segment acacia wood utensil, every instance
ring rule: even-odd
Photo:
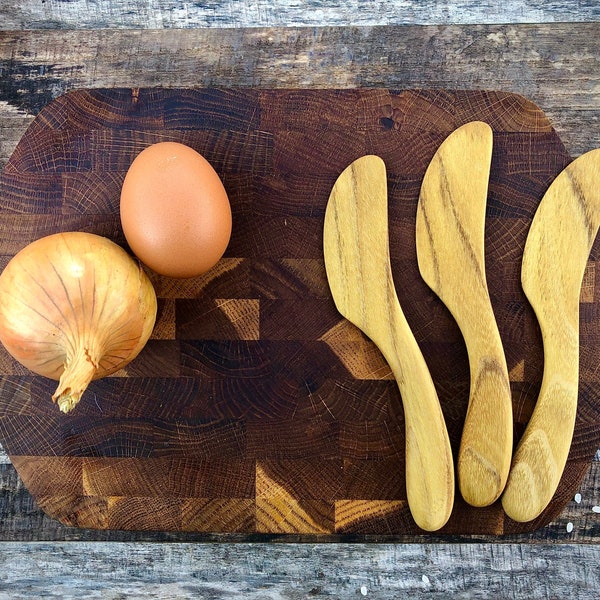
[[[523,289],[535,312],[541,329],[544,351],[544,368],[540,393],[531,418],[517,448],[502,501],[505,512],[514,520],[524,522],[535,519],[546,507],[556,491],[566,463],[572,439],[577,409],[579,368],[579,303],[583,278],[590,252],[600,224],[600,148],[581,156],[569,164],[554,180],[543,197],[533,219],[525,245],[521,275]]]
[[[449,309],[461,330],[467,349],[470,367],[470,396],[458,457],[458,481],[463,498],[472,506],[486,506],[493,503],[501,494],[507,479],[512,453],[512,407],[510,385],[506,361],[486,282],[484,251],[484,228],[493,139],[492,129],[486,123],[475,121],[458,128],[444,140],[428,166],[421,188],[416,219],[416,237],[418,264],[422,277]]]
[[[425,361],[400,306],[393,282],[390,262],[388,236],[387,182],[385,164],[378,156],[369,155],[357,159],[341,173],[333,188],[327,205],[324,226],[324,256],[328,280],[337,309],[376,344],[391,367],[401,392],[405,418],[406,456],[406,484],[409,506],[415,522],[423,529],[431,531],[441,528],[449,518],[454,502],[454,477],[452,453],[445,423],[435,388]]]

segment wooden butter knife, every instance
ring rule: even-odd
[[[512,455],[513,433],[511,391],[506,361],[486,282],[484,251],[484,229],[493,140],[492,130],[486,123],[475,121],[461,126],[449,135],[438,149],[427,169],[422,184],[416,219],[416,238],[418,265],[424,280],[446,305],[460,328],[467,349],[470,367],[470,391],[467,412],[459,451],[457,471],[460,491],[466,502],[477,507],[490,505],[501,495],[507,480]]]
[[[369,155],[356,160],[342,172],[332,189],[326,210],[324,225],[324,257],[328,281],[336,306],[340,313],[366,334],[378,347],[389,364],[400,390],[404,409],[406,448],[406,487],[409,506],[417,526],[429,531],[438,530],[446,523],[452,510],[454,498],[454,477],[452,453],[445,423],[435,388],[425,361],[399,304],[392,276],[389,253],[387,180],[385,165],[380,157]]]
[[[577,409],[579,366],[579,303],[584,272],[600,223],[600,148],[580,156],[568,165],[550,185],[539,205],[529,231],[524,251],[521,276],[524,291],[534,310],[540,325],[544,350],[544,368],[539,396],[531,418],[517,448],[502,501],[504,510],[511,519],[522,522],[533,520],[545,509],[556,491],[566,463],[572,439]]]

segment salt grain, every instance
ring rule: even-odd
[[[574,499],[577,504],[581,503],[582,497],[580,493],[577,493],[574,498]]]
[[[422,578],[422,582],[426,585],[429,585],[430,581],[427,575],[423,574],[421,580]]]
[[[364,596],[366,596],[368,594],[368,590],[366,586],[363,585],[360,590],[361,594]]]
[[[567,532],[570,533],[572,532],[574,527],[572,522],[568,522],[570,523],[567,523],[566,528]]]
[[[600,513],[600,506],[597,505],[592,507],[592,511],[595,513]]]

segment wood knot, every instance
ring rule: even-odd
[[[402,113],[398,108],[394,108],[390,103],[382,107],[382,115],[379,120],[379,121],[383,128],[389,130],[395,129],[399,129],[403,117]]]

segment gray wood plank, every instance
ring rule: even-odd
[[[463,598],[533,599],[542,598],[596,599],[600,583],[600,547],[587,545],[551,546],[516,544],[455,544],[450,555],[443,546],[432,544],[236,544],[232,545],[212,544],[102,544],[80,542],[47,544],[41,543],[0,544],[0,598],[24,599],[35,598],[171,598],[271,600],[310,598],[366,598],[372,600],[396,598],[428,598],[432,599]]]
[[[0,146],[0,160],[3,165],[29,119],[53,98],[71,89],[85,87],[143,86],[192,87],[228,86],[247,87],[360,87],[486,89],[502,89],[527,96],[547,112],[573,156],[600,145],[600,105],[597,98],[600,87],[600,22],[523,25],[415,26],[348,28],[289,28],[122,31],[47,31],[0,32],[1,106],[5,107],[0,127],[7,134]]]
[[[237,0],[219,0],[212,2],[183,3],[172,0],[153,1],[141,0],[128,1],[124,0],[71,0],[67,2],[40,2],[36,0],[0,0],[0,27],[7,29],[42,28],[137,28],[252,27],[317,26],[425,24],[527,23],[536,22],[579,22],[597,20],[600,16],[600,6],[593,0],[565,0],[542,3],[531,0],[508,0],[502,3],[491,0],[425,0],[421,2],[409,2],[394,0],[383,0],[367,2],[358,0],[323,2],[316,0],[297,2],[290,0],[260,0],[256,2],[241,2]]]

